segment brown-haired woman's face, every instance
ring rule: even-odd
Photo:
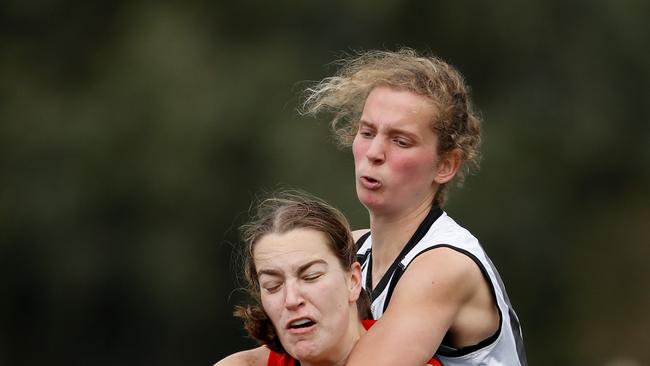
[[[361,278],[357,262],[351,269],[344,269],[328,244],[326,235],[316,230],[300,228],[283,233],[271,233],[264,236],[256,243],[253,253],[254,261],[260,286],[260,295],[263,307],[274,326],[282,344],[289,354],[303,362],[333,360],[342,357],[346,357],[354,343],[349,337],[351,314],[356,312],[356,301],[359,295]]]

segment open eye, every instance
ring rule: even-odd
[[[396,145],[400,147],[405,148],[409,147],[412,145],[410,141],[404,138],[400,137],[395,137],[393,140]]]
[[[360,136],[364,138],[372,138],[374,133],[373,132],[372,130],[368,128],[363,127],[359,129],[358,134]]]

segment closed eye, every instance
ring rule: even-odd
[[[323,274],[324,273],[317,272],[315,273],[311,273],[307,274],[304,276],[303,277],[304,280],[310,282],[314,281],[321,277]]]
[[[281,287],[282,283],[280,282],[273,281],[271,282],[266,282],[261,284],[261,288],[268,293],[274,293],[278,291]]]

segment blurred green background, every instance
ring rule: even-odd
[[[597,1],[380,1],[358,0],[321,2],[275,1],[86,1],[8,0],[0,4],[0,365],[209,365],[228,354],[252,345],[231,315],[232,306],[246,299],[237,282],[237,227],[246,220],[249,203],[260,190],[283,186],[301,188],[326,199],[344,211],[356,229],[367,226],[366,210],[355,199],[351,153],[333,146],[326,122],[296,114],[301,87],[336,71],[332,61],[351,50],[405,46],[429,50],[457,66],[472,87],[474,100],[484,119],[483,167],[462,189],[453,191],[447,210],[480,238],[504,278],[523,325],[530,365],[650,366],[650,112],[650,2],[639,0]]]

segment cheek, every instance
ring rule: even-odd
[[[410,175],[415,175],[429,167],[426,161],[418,156],[413,156],[409,155],[407,156],[396,156],[392,161],[392,166],[394,170],[399,171],[405,174]]]
[[[278,296],[271,296],[263,294],[261,296],[261,303],[264,310],[269,318],[273,324],[277,326],[280,316],[281,308]]]
[[[392,162],[392,166],[393,170],[400,173],[406,180],[411,181],[415,178],[431,177],[432,180],[433,178],[435,167],[435,163],[434,159],[428,157],[424,154],[415,154],[413,155],[396,157]]]
[[[354,139],[352,145],[352,150],[355,161],[355,162],[363,158],[364,157],[368,147],[368,141],[358,137],[358,134]]]
[[[321,305],[339,310],[346,307],[348,305],[349,293],[347,289],[346,283],[344,278],[336,278],[315,289],[314,295],[317,297],[314,299],[320,301]]]

